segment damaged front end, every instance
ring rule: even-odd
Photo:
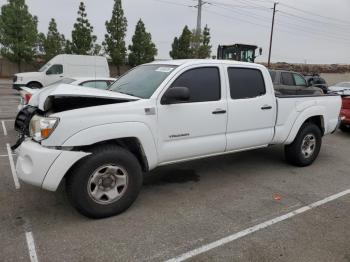
[[[19,133],[19,137],[17,141],[11,148],[12,150],[16,150],[22,143],[25,140],[26,136],[30,137],[30,132],[29,128],[30,122],[32,118],[35,114],[39,113],[40,110],[36,107],[28,106],[26,106],[18,113],[16,117],[14,126],[15,130]]]
[[[30,101],[28,106],[24,107],[18,114],[15,121],[15,129],[19,134],[19,138],[16,143],[16,144],[11,147],[13,151],[20,146],[26,137],[30,137],[37,142],[47,138],[54,129],[59,121],[55,121],[54,125],[50,127],[50,125],[55,119],[50,118],[50,115],[61,112],[90,107],[100,106],[119,103],[122,103],[139,100],[139,98],[114,92],[67,85],[59,85],[57,86],[45,88],[34,95]],[[42,123],[49,126],[45,131],[43,136],[36,131],[44,131],[37,128]]]

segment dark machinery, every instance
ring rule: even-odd
[[[224,60],[233,60],[245,62],[249,62],[254,63],[257,56],[256,52],[258,48],[258,46],[254,45],[238,44],[234,44],[232,45],[219,45],[217,55],[217,59]],[[262,53],[262,48],[259,48],[259,55],[263,54]]]

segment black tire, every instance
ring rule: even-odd
[[[339,128],[341,131],[348,133],[350,132],[350,125],[342,124],[341,124]]]
[[[27,87],[34,89],[38,89],[42,88],[42,85],[40,83],[36,82],[32,82],[28,84]]]
[[[309,166],[314,162],[318,155],[320,151],[322,143],[322,134],[320,128],[316,125],[312,123],[304,123],[300,129],[295,139],[292,144],[285,146],[285,155],[287,162],[293,165],[301,167]],[[311,134],[314,139],[312,140],[316,142],[312,153],[310,153],[306,156],[303,152],[302,147],[305,139],[309,138]]]
[[[103,218],[113,216],[121,213],[130,207],[131,205],[136,199],[141,189],[143,180],[143,176],[140,164],[136,157],[129,151],[121,147],[115,146],[104,146],[92,149],[92,154],[80,161],[69,173],[66,182],[66,188],[68,197],[72,204],[81,214],[90,218]],[[111,164],[120,167],[126,171],[127,175],[127,186],[122,196],[114,202],[106,204],[97,203],[89,191],[88,184],[91,187],[90,179],[99,167]]]

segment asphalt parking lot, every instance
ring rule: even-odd
[[[122,215],[102,220],[91,220],[80,215],[69,205],[63,185],[56,193],[47,192],[20,182],[18,189],[15,182],[16,174],[12,174],[7,145],[15,142],[16,138],[13,123],[19,99],[18,94],[10,89],[8,82],[0,81],[0,261],[165,261],[171,259],[178,261],[187,258],[191,261],[339,261],[350,262],[350,135],[339,132],[325,138],[319,158],[312,166],[305,168],[292,167],[284,162],[283,148],[279,146],[207,159],[160,168],[147,176],[140,197],[129,210]]]

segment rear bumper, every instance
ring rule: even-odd
[[[27,140],[21,144],[17,151],[18,155],[16,166],[16,171],[19,179],[26,183],[46,189],[46,190],[55,191],[58,187],[62,179],[69,169],[79,160],[89,154],[89,153],[71,151],[58,150],[46,148],[35,142],[30,140]]]

